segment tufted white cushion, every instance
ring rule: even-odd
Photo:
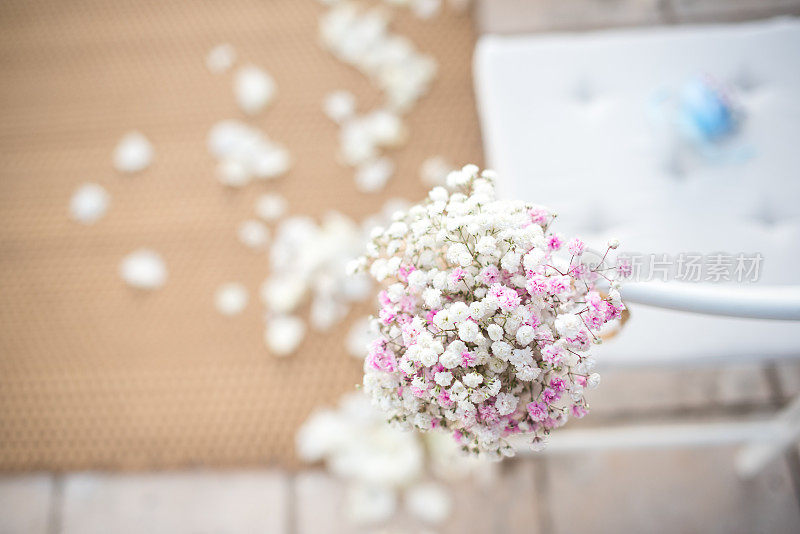
[[[657,28],[571,35],[481,37],[475,55],[475,82],[488,165],[500,173],[499,193],[550,206],[561,215],[557,228],[566,233],[580,235],[599,248],[611,237],[619,238],[625,250],[646,253],[761,253],[764,258],[759,284],[800,285],[800,23],[793,19],[725,26]],[[599,356],[609,362],[624,363],[703,358],[800,357],[800,323],[718,318],[632,305],[632,317],[623,335],[599,348]],[[649,103],[658,90],[676,90],[691,77],[707,73],[732,87],[747,117],[730,153],[753,155],[738,162],[714,163],[698,160],[678,165],[662,132],[648,118]]]

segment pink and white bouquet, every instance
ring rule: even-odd
[[[380,309],[377,319],[380,333],[365,360],[364,390],[394,423],[421,430],[446,429],[468,451],[499,456],[514,455],[506,438],[518,434],[530,434],[534,449],[542,448],[550,431],[565,424],[570,415],[583,418],[588,408],[583,392],[599,384],[589,349],[606,323],[619,319],[624,306],[605,260],[609,250],[597,262],[588,262],[585,244],[577,238],[567,241],[550,229],[556,215],[543,208],[518,201],[496,200],[494,188],[495,173],[469,165],[448,175],[447,184],[452,192],[440,186],[433,189],[425,201],[395,215],[387,228],[375,228],[365,256],[356,261],[355,270],[367,270],[386,287],[379,295]],[[600,281],[611,284],[607,296],[595,289]]]

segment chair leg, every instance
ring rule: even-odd
[[[736,470],[740,477],[747,479],[752,478],[760,472],[772,461],[783,453],[785,449],[794,444],[800,439],[800,394],[793,401],[776,416],[774,422],[771,426],[770,436],[758,436],[749,441],[736,457]]]

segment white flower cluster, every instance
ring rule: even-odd
[[[389,31],[390,13],[379,7],[364,10],[352,2],[338,2],[321,17],[320,32],[323,44],[340,60],[356,68],[371,80],[383,94],[385,102],[381,108],[362,115],[355,115],[355,98],[347,91],[335,91],[327,96],[324,103],[325,114],[340,126],[339,138],[340,156],[344,163],[357,168],[355,176],[357,188],[363,192],[375,192],[381,190],[394,173],[394,164],[380,153],[384,149],[398,146],[406,141],[407,133],[400,114],[410,111],[419,98],[427,91],[436,73],[436,62],[430,57],[419,53],[410,41]]]
[[[440,433],[421,434],[403,431],[386,424],[384,415],[372,406],[369,398],[361,393],[352,393],[342,398],[337,409],[325,409],[314,412],[300,429],[296,438],[298,456],[306,462],[324,461],[331,472],[349,483],[346,503],[348,516],[356,523],[377,523],[389,519],[398,509],[398,496],[402,493],[406,511],[426,523],[439,523],[448,517],[450,509],[450,497],[442,482],[454,482],[470,477],[490,477],[492,465],[462,454],[458,447],[447,435]],[[436,478],[439,482],[431,482],[430,478]]]
[[[217,123],[210,129],[207,142],[209,151],[218,161],[217,172],[219,180],[224,184],[233,187],[244,187],[254,178],[266,180],[277,178],[289,171],[291,160],[288,150],[281,145],[271,140],[257,128],[236,120],[225,120]]]
[[[400,112],[409,111],[420,97],[426,92],[436,73],[436,62],[429,56],[420,54],[409,40],[389,31],[390,16],[387,11],[377,7],[363,10],[354,2],[340,2],[327,11],[320,20],[320,32],[323,43],[338,59],[356,68],[373,81],[385,95],[387,107]]]
[[[296,351],[306,332],[305,323],[295,315],[303,303],[310,300],[309,324],[317,331],[327,331],[345,318],[354,302],[365,301],[372,293],[373,283],[368,275],[349,276],[346,268],[349,261],[363,250],[368,230],[378,221],[385,221],[388,215],[382,214],[368,219],[361,226],[340,212],[328,212],[319,224],[309,217],[287,217],[277,226],[270,250],[270,275],[261,286],[261,298],[266,308],[266,342],[272,353],[283,357]],[[399,201],[388,202],[384,212],[397,207]]]
[[[583,390],[596,386],[600,377],[591,371],[594,363],[587,352],[593,342],[599,342],[598,332],[607,322],[619,319],[624,308],[614,284],[606,297],[594,289],[598,279],[610,279],[604,262],[593,265],[584,259],[585,244],[576,238],[566,243],[550,229],[554,216],[545,209],[522,202],[495,200],[494,173],[469,165],[447,177],[452,193],[442,187],[433,188],[426,201],[396,215],[386,228],[376,228],[366,256],[357,261],[354,271],[368,271],[387,288],[379,294],[381,336],[374,342],[365,360],[364,389],[395,423],[423,430],[447,428],[465,449],[497,456],[514,454],[505,438],[515,434],[532,434],[534,447],[540,447],[551,430],[563,425],[570,415],[582,418],[588,409]]]

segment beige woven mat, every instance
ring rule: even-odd
[[[323,94],[342,87],[357,93],[362,110],[378,103],[378,94],[360,74],[333,59],[318,46],[317,21],[323,7],[311,0],[139,1],[14,1],[0,2],[0,460],[0,469],[156,468],[190,466],[294,465],[294,432],[313,407],[332,402],[360,380],[360,365],[345,353],[341,332],[307,337],[298,355],[281,361],[269,355],[262,341],[262,311],[254,292],[267,273],[267,258],[245,249],[235,238],[236,223],[252,215],[255,196],[268,190],[288,197],[292,213],[318,216],[332,207],[359,219],[375,211],[390,196],[418,199],[425,193],[417,177],[421,160],[438,153],[457,163],[482,160],[470,75],[470,58],[474,40],[470,17],[451,13],[426,23],[401,14],[393,27],[437,58],[441,69],[432,91],[409,116],[410,143],[393,154],[398,174],[380,196],[356,193],[351,170],[335,164],[336,128],[320,113]],[[291,150],[296,162],[290,174],[274,183],[257,183],[239,191],[226,190],[213,178],[214,163],[204,147],[207,130],[219,119],[241,117],[232,97],[230,74],[214,76],[203,65],[207,50],[221,42],[232,42],[241,60],[267,68],[279,82],[279,100],[253,122]],[[118,279],[118,263],[125,254],[143,245],[162,252],[169,267],[169,280],[162,290],[149,294],[136,293]],[[155,165],[138,176],[118,176],[111,167],[111,152],[119,137],[129,129],[141,129],[156,146]],[[67,202],[77,183],[99,181],[112,195],[111,210],[101,222],[85,228],[67,219]],[[214,311],[212,296],[217,285],[233,279],[247,284],[254,296],[244,315],[227,320]]]

